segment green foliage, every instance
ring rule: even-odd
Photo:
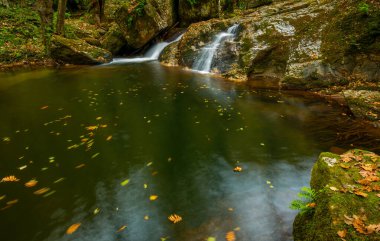
[[[194,4],[195,6],[198,2],[198,0],[187,0],[187,2],[192,6],[190,7],[194,7]]]
[[[138,3],[137,8],[136,6],[135,11],[138,16],[142,16],[143,15],[143,11],[146,4],[147,3],[146,0],[139,0]]]
[[[357,6],[359,12],[364,15],[368,15],[369,11],[369,5],[367,3],[363,2],[362,2],[358,4],[358,8]]]
[[[317,194],[315,191],[308,187],[302,187],[300,193],[299,191],[298,196],[300,199],[293,200],[290,205],[289,208],[294,210],[298,210],[302,213],[304,213],[309,212],[314,210],[314,207]]]

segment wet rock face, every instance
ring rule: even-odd
[[[60,62],[65,63],[75,64],[82,65],[87,65],[107,63],[112,61],[112,54],[106,50],[89,44],[83,40],[66,39],[60,36],[53,36],[52,40],[51,55],[54,59]]]
[[[106,49],[115,55],[120,54],[120,53],[123,49],[128,48],[128,46],[124,37],[119,27],[116,23],[113,23],[110,27],[109,29],[104,36],[103,35],[100,41],[101,45],[102,48]]]
[[[248,11],[245,15],[228,19],[214,19],[190,25],[187,32],[178,47],[177,61],[179,65],[190,67],[199,54],[202,47],[211,43],[215,35],[236,23],[240,24],[239,30],[235,40],[231,43],[224,44],[215,56],[213,65],[215,71],[228,78],[252,81],[264,86],[269,79],[280,88],[291,89],[313,89],[326,88],[337,84],[342,81],[360,80],[376,82],[380,81],[380,7],[372,6],[370,14],[364,16],[358,10],[358,2],[353,0],[345,1],[341,0],[323,1],[298,1],[288,0],[286,1],[274,1],[269,5],[261,6]]]
[[[131,48],[138,49],[144,46],[161,32],[170,27],[174,24],[175,17],[174,0],[143,0],[145,1],[140,1],[135,5],[131,6],[128,4],[122,6],[116,13],[117,16],[116,21],[127,43]]]
[[[179,20],[184,27],[192,23],[207,20],[212,18],[216,18],[222,15],[223,13],[231,11],[233,8],[233,1],[229,0],[179,0],[178,13]]]

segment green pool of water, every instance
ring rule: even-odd
[[[343,148],[378,146],[379,140],[362,130],[363,126],[352,121],[339,106],[335,106],[315,97],[309,97],[294,93],[253,90],[243,84],[233,84],[209,76],[163,67],[155,62],[147,63],[54,70],[44,70],[14,74],[9,73],[0,75],[0,178],[14,175],[18,182],[0,182],[0,223],[2,240],[22,241],[63,240],[103,241],[122,240],[144,241],[176,240],[183,241],[206,240],[211,237],[224,241],[227,232],[234,232],[238,240],[292,240],[292,223],[296,212],[287,209],[301,187],[308,184],[311,168],[319,153],[335,146]],[[71,224],[81,223],[80,227],[72,234],[65,233]],[[173,214],[181,215],[182,221],[174,224],[167,218]],[[359,133],[354,139],[341,133]],[[232,171],[238,165],[244,170],[238,173]],[[150,200],[150,196],[157,196],[157,200]]]

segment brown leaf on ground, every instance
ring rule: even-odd
[[[367,233],[370,234],[374,232],[379,233],[380,233],[380,224],[373,224],[369,225],[365,228],[367,228]]]
[[[358,217],[357,217],[355,218],[354,218],[352,226],[353,225],[355,229],[355,230],[362,234],[366,234],[367,232],[366,233],[366,228],[363,221]]]
[[[340,238],[345,238],[346,234],[347,234],[347,230],[340,230],[342,231],[338,231],[337,233]]]
[[[371,188],[376,191],[380,191],[380,185],[375,185]]]
[[[362,164],[361,167],[363,169],[367,171],[373,172],[371,171],[376,170],[377,166],[376,164]]]
[[[235,232],[231,231],[227,233],[226,236],[226,240],[229,241],[235,241],[236,239]]]
[[[355,193],[355,194],[359,196],[361,196],[365,198],[369,195],[365,193],[357,190],[353,192]]]
[[[340,163],[339,166],[345,169],[349,169],[351,167],[349,165],[342,163]]]
[[[81,225],[81,223],[76,223],[72,225],[66,230],[66,234],[71,234],[75,232]]]

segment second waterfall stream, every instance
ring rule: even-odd
[[[235,38],[239,25],[235,24],[229,28],[226,32],[222,32],[216,35],[214,38],[213,42],[203,48],[202,49],[200,54],[194,63],[192,69],[199,72],[204,73],[210,73],[214,57],[223,42],[227,41],[231,41]]]

